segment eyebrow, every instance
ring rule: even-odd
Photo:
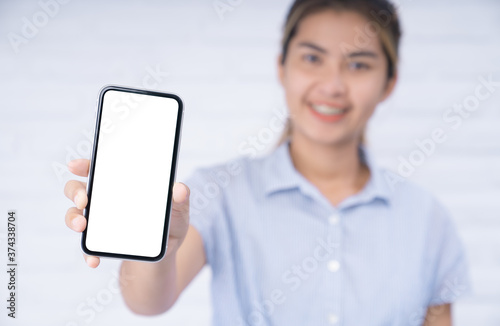
[[[312,43],[308,42],[302,42],[298,44],[298,46],[311,48],[319,52],[323,53],[327,53],[328,51],[325,49]]]
[[[378,56],[375,52],[363,50],[364,51],[359,51],[351,52],[346,55],[347,58],[362,57],[368,57],[377,58]],[[319,46],[309,42],[302,42],[298,44],[298,46],[311,48],[317,51],[325,54],[329,52],[325,49]]]
[[[359,51],[355,52],[352,52],[347,54],[346,57],[350,58],[364,56],[364,57],[368,57],[377,58],[378,56],[375,52],[369,51]]]

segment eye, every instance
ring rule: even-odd
[[[350,62],[348,67],[354,70],[367,70],[371,67],[370,66],[362,62]]]
[[[306,54],[303,56],[303,60],[307,62],[315,64],[320,63],[320,61],[321,61],[319,56],[314,54]]]

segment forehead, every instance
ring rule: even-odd
[[[374,21],[370,21],[360,14],[353,11],[338,11],[331,9],[324,10],[310,14],[301,20],[298,26],[296,36],[291,40],[291,44],[297,44],[303,41],[311,42],[325,49],[334,54],[340,54],[353,49],[360,50],[370,50],[377,53],[383,51],[380,42],[379,33],[375,33],[374,25]]]

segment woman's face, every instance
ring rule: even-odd
[[[292,137],[303,136],[313,141],[328,144],[344,144],[358,140],[366,124],[377,104],[385,99],[393,89],[396,79],[387,80],[387,62],[378,35],[366,27],[369,21],[355,12],[338,12],[331,10],[325,10],[309,15],[300,22],[296,34],[289,43],[288,52],[284,64],[279,64],[280,81],[284,88],[292,125]]]

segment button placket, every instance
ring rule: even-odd
[[[340,212],[336,211],[327,216],[328,229],[328,233],[332,238],[336,245],[329,258],[325,263],[325,267],[329,282],[332,286],[332,297],[328,299],[329,304],[328,304],[325,318],[330,325],[339,325],[341,306],[340,307],[341,299],[341,267],[341,241],[342,237],[341,226],[341,216]]]

